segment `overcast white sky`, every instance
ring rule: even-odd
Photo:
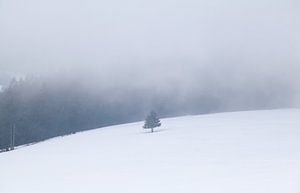
[[[267,90],[270,83],[298,92],[299,88],[300,56],[300,0],[154,0],[112,0],[108,1],[86,0],[0,0],[0,71],[18,74],[52,74],[63,73],[74,78],[85,76],[102,82],[102,84],[125,83],[141,85],[158,84],[168,86],[173,85],[180,86],[187,90],[192,90],[210,86],[237,89],[241,88],[241,92],[247,91],[247,87],[252,88],[266,86]]]

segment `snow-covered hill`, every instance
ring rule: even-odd
[[[254,111],[180,117],[162,120],[163,126],[154,133],[148,133],[142,130],[142,122],[103,128],[65,137],[60,137],[10,152],[0,154],[0,193],[300,193],[300,109],[288,109],[286,110]]]

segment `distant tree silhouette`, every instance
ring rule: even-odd
[[[161,123],[159,119],[154,111],[151,111],[149,115],[146,118],[143,128],[146,129],[151,129],[151,132],[155,131],[154,130],[154,128],[162,126],[161,125]]]
[[[172,93],[160,96],[155,94],[152,89],[136,89],[124,87],[123,86],[110,89],[99,90],[98,84],[91,84],[87,89],[84,84],[78,84],[78,82],[62,77],[51,79],[39,77],[29,77],[20,79],[12,79],[10,84],[5,85],[0,91],[0,151],[7,151],[13,147],[42,141],[53,137],[71,134],[81,131],[113,125],[137,121],[141,120],[149,108],[156,109],[159,114],[168,117],[181,115],[183,107],[189,104],[181,103],[179,104],[174,98],[170,97]],[[217,108],[217,106],[213,107],[214,101],[210,100],[214,97],[206,96],[206,98],[197,98],[197,102],[190,102],[195,105],[189,110],[199,109],[199,114],[205,108],[204,112],[208,112],[212,109]],[[144,128],[152,130],[161,125],[159,120],[154,112],[151,112],[146,120]],[[13,126],[16,130],[11,130]],[[192,113],[197,113],[197,110]]]

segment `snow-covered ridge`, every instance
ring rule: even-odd
[[[162,127],[157,129],[155,133],[150,133],[143,131],[141,122],[115,126],[84,132],[69,136],[57,138],[9,152],[0,154],[0,193],[114,193],[270,193],[300,193],[300,109],[285,109],[283,110],[253,111],[179,117],[162,120]]]

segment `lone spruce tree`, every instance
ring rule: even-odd
[[[157,118],[157,116],[155,112],[153,111],[151,111],[149,115],[146,118],[143,128],[146,129],[151,129],[151,132],[155,131],[153,129],[156,127],[160,127],[161,125],[159,118]]]

